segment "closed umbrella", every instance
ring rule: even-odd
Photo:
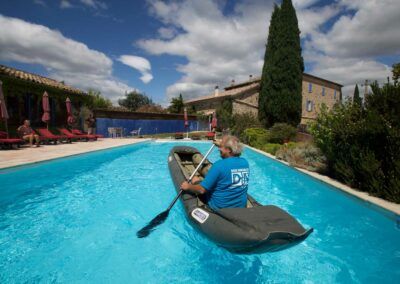
[[[50,109],[49,98],[47,92],[45,91],[42,98],[42,102],[43,112],[44,112],[42,117],[42,121],[46,123],[48,129],[48,124],[50,120]]]
[[[186,106],[184,109],[184,125],[187,131],[187,139],[188,137],[188,128],[189,124],[187,112]]]
[[[70,99],[67,97],[66,101],[67,115],[68,116],[67,121],[68,124],[71,125],[75,122],[75,120],[72,114],[72,107]]]
[[[215,132],[215,131],[217,127],[217,119],[216,112],[213,112],[212,123],[211,121],[211,126],[214,132]]]
[[[8,112],[6,107],[5,100],[2,88],[2,81],[0,81],[0,119],[5,121],[5,127],[7,134],[7,139],[8,137],[8,126],[7,121],[9,118]]]

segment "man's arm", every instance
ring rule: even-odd
[[[182,190],[191,192],[197,194],[203,194],[207,191],[199,184],[191,184],[186,181],[181,184],[181,188]]]

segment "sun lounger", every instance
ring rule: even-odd
[[[183,133],[182,132],[179,132],[175,133],[175,139],[183,139]]]
[[[88,135],[79,135],[71,133],[68,129],[64,128],[58,128],[58,129],[60,132],[61,133],[69,138],[75,140],[79,140],[88,141],[93,137],[88,137]]]
[[[95,133],[95,135],[83,133],[83,132],[77,129],[72,129],[72,133],[76,135],[84,135],[88,137],[89,137],[89,139],[97,140],[97,138],[104,138],[104,136],[102,135],[96,135]]]
[[[71,139],[64,135],[55,135],[52,133],[47,129],[43,128],[38,128],[40,129],[35,129],[39,132],[40,140],[48,142],[53,141],[55,145],[59,141],[67,141],[65,142],[70,143],[72,142]]]
[[[207,132],[206,137],[208,140],[213,140],[215,137],[215,133],[213,132]]]
[[[0,148],[12,148],[13,145],[15,145],[18,147],[24,143],[25,142],[21,139],[15,138],[7,138],[7,133],[2,131],[0,131]]]

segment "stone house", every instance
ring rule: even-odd
[[[233,114],[250,113],[257,115],[258,111],[258,102],[260,87],[260,78],[254,78],[250,76],[248,81],[237,84],[233,81],[231,85],[225,88],[221,93],[217,85],[213,94],[184,101],[185,105],[194,109],[199,112],[208,115],[212,114],[221,103],[223,101],[227,99],[232,99],[232,110]],[[302,113],[301,124],[307,124],[307,122],[316,118],[323,104],[329,109],[336,103],[340,102],[342,97],[341,89],[343,85],[305,73],[303,73],[302,90]]]

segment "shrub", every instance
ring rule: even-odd
[[[270,135],[269,142],[282,144],[291,140],[295,138],[297,131],[293,126],[283,123],[277,123],[273,125],[273,126],[270,130]]]
[[[290,165],[321,173],[326,171],[326,159],[321,150],[311,143],[295,143],[291,142],[282,146],[278,149],[276,153],[276,157],[289,163]]]
[[[232,119],[233,123],[232,134],[238,136],[238,137],[242,137],[245,130],[249,128],[262,128],[261,124],[258,119],[254,114],[250,113],[244,113],[240,114],[237,114],[233,115]]]
[[[276,153],[282,146],[281,144],[267,143],[268,144],[264,144],[261,148],[261,150],[270,154],[275,155]]]
[[[259,148],[260,149],[268,142],[269,136],[269,131],[263,128],[249,128],[245,130],[244,131],[241,137],[242,141],[247,144],[253,147]]]
[[[335,106],[332,111],[323,110],[318,117],[316,122],[311,128],[315,143],[322,151],[328,159],[328,174],[349,185],[383,198],[400,203],[400,92],[400,87],[388,84],[381,88],[376,85],[372,86],[373,94],[369,95],[364,107],[349,103]]]

